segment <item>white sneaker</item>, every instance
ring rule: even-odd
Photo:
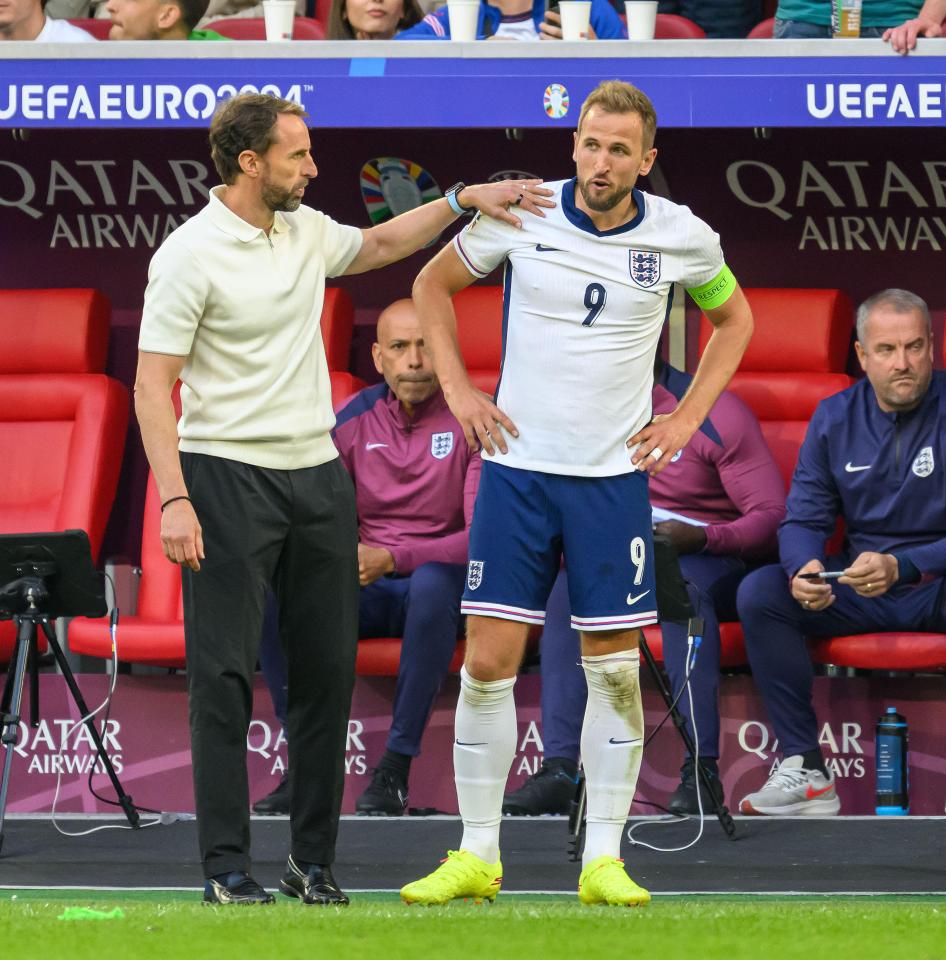
[[[803,767],[803,756],[797,755],[785,759],[760,790],[744,797],[740,803],[740,813],[749,816],[833,816],[839,813],[840,803],[835,790],[835,777],[830,772],[827,778],[818,770],[811,770]]]

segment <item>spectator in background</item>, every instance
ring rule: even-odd
[[[50,42],[97,42],[95,37],[65,20],[50,19],[46,14],[42,0],[4,0],[0,7],[0,40]]]
[[[779,0],[775,16],[774,39],[820,39],[833,37],[831,14],[832,4],[827,0]],[[864,0],[861,12],[860,38],[882,38],[887,31],[900,26],[904,21],[917,16],[922,0]]]
[[[711,39],[730,38],[745,38],[749,32],[762,18],[762,0],[660,0],[657,11],[662,14],[672,14],[686,17],[699,25]]]
[[[946,0],[927,0],[914,19],[909,19],[898,26],[886,30],[883,35],[884,40],[890,42],[895,52],[905,54],[914,49],[919,36],[931,38],[941,37],[943,33],[942,25],[946,17]]]
[[[734,394],[725,390],[689,443],[664,471],[650,478],[650,500],[654,507],[654,534],[668,536],[680,556],[680,566],[696,615],[704,619],[703,641],[690,677],[700,759],[710,778],[718,784],[719,733],[718,684],[720,657],[719,621],[736,618],[736,591],[747,571],[776,555],[776,531],[786,508],[783,482],[754,415]],[[585,679],[580,666],[580,635],[571,628],[566,574],[562,571],[550,596],[541,644],[543,767],[503,801],[503,813],[517,815],[567,813],[574,795],[581,726],[587,694]],[[655,359],[653,415],[671,413],[686,392],[693,377]],[[683,624],[665,622],[661,623],[664,661],[675,696],[686,680],[687,630]],[[698,814],[694,760],[686,756],[681,771],[681,781],[669,802],[670,811],[679,814]],[[693,737],[689,699],[685,694],[678,702]],[[712,800],[702,789],[704,810],[711,806]],[[666,511],[703,525],[666,517]]]
[[[227,39],[212,30],[196,30],[197,25],[207,10],[208,0],[107,0],[106,8],[113,22],[108,36],[110,40],[182,40],[219,41]]]
[[[423,14],[416,0],[333,0],[327,28],[327,40],[390,40],[398,33],[415,25],[421,20]]]
[[[477,39],[517,40],[562,39],[560,18],[557,11],[546,11],[545,0],[482,0],[477,30]],[[592,0],[590,24],[593,38],[606,39],[619,39],[627,36],[621,20],[608,0]],[[416,26],[399,33],[398,39],[451,39],[447,5],[426,15]]]
[[[417,314],[411,300],[400,300],[381,313],[372,350],[375,366],[386,382],[357,393],[338,415],[333,438],[355,487],[359,529],[358,555],[360,584],[359,637],[403,637],[391,722],[386,748],[369,785],[355,805],[359,814],[400,816],[407,808],[409,771],[413,757],[417,756],[433,703],[456,649],[467,558],[468,532],[482,460],[470,451],[461,427],[448,408],[425,347]],[[286,668],[275,631],[264,634],[261,663],[278,715],[283,714],[286,697]],[[256,813],[288,813],[289,786],[285,779],[276,790],[253,806]]]
[[[753,675],[762,694],[784,759],[762,788],[741,800],[740,811],[747,815],[832,815],[840,811],[833,773],[827,767],[818,743],[819,726],[812,706],[812,667],[805,638],[894,630],[946,631],[946,373],[933,370],[931,324],[926,304],[912,293],[892,288],[870,298],[858,309],[856,352],[867,378],[817,405],[801,449],[779,535],[781,565],[766,566],[746,576],[736,597]],[[845,522],[846,540],[841,554],[825,557],[826,545],[840,517]],[[839,579],[818,579],[817,574],[825,570],[844,572]]]

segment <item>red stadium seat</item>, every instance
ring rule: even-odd
[[[119,661],[166,667],[183,667],[185,662],[181,576],[178,566],[169,562],[164,555],[160,538],[160,500],[153,477],[149,472],[142,534],[140,582],[136,614],[121,616],[117,636]],[[96,619],[75,619],[69,624],[68,639],[70,650],[75,653],[105,658],[111,657],[111,643],[106,619]]]
[[[755,332],[740,365],[729,386],[752,410],[760,421],[762,431],[779,466],[787,487],[790,482],[798,452],[812,414],[819,401],[849,386],[854,380],[844,373],[853,325],[853,309],[849,298],[839,290],[756,288],[744,290],[755,319]],[[700,331],[700,351],[704,350],[713,326],[703,316]]]
[[[366,386],[365,381],[350,373],[332,370],[330,374],[331,383],[332,405],[336,412],[340,410],[351,396]]]
[[[347,291],[341,288],[326,288],[321,319],[321,330],[329,371],[347,371],[350,364],[350,354],[354,320],[354,310],[352,300]]]
[[[117,485],[127,429],[128,395],[122,384],[104,375],[110,320],[110,304],[99,291],[85,289],[0,290],[0,444],[9,465],[0,475],[0,533],[24,533],[83,529],[88,533],[94,558],[98,555]],[[13,631],[9,622],[0,624],[0,662],[6,662],[12,649]]]
[[[658,14],[656,18],[655,33],[655,39],[706,39],[706,33],[700,26],[693,21],[685,17],[673,14]]]
[[[756,24],[747,35],[748,39],[773,39],[775,18],[769,17]]]
[[[109,32],[113,22],[108,18],[70,18],[69,22],[91,34],[99,40],[109,40]]]
[[[498,286],[470,286],[459,292],[453,299],[457,322],[457,332],[460,349],[471,380],[476,387],[490,394],[494,393],[498,382],[502,364],[503,336],[502,323],[503,301],[502,288]]]
[[[265,24],[263,18],[248,18],[223,18],[206,24],[206,29],[215,31],[225,37],[236,40],[266,40]],[[293,23],[293,40],[325,40],[325,29],[323,24],[316,19],[296,16]]]

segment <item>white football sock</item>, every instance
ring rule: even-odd
[[[582,866],[602,855],[620,857],[620,843],[636,788],[643,752],[643,714],[639,683],[639,652],[634,649],[593,657],[581,657],[587,681],[588,697],[581,738],[582,761],[586,779],[587,805],[587,826]]]
[[[499,838],[503,796],[508,775],[515,754],[517,731],[516,715],[513,691],[516,677],[497,681],[480,681],[471,677],[464,666],[460,671],[461,685],[455,721],[454,767],[459,809],[464,826],[461,848],[467,850],[490,864],[499,860]]]

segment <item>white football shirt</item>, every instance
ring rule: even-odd
[[[519,438],[508,438],[509,452],[490,458],[506,466],[572,476],[611,476],[633,471],[625,441],[650,420],[653,360],[675,281],[691,289],[712,280],[725,266],[718,235],[684,206],[634,190],[638,214],[631,222],[602,233],[575,203],[576,180],[546,183],[557,206],[542,218],[521,210],[522,229],[479,215],[454,240],[455,248],[470,273],[483,278],[505,260],[502,370],[496,401],[519,428]]]

